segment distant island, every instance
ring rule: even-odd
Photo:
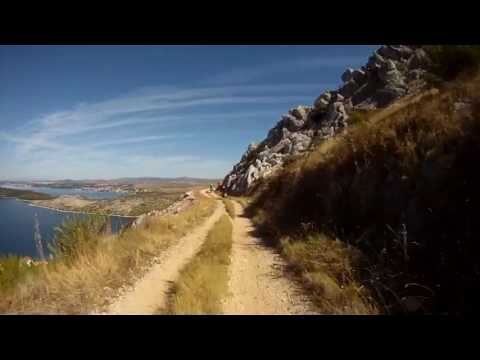
[[[0,181],[1,190],[0,197],[13,197],[27,201],[34,206],[65,212],[81,212],[79,213],[136,217],[154,210],[164,209],[180,198],[188,191],[207,187],[211,183],[217,183],[220,179],[201,179],[184,177],[178,178],[164,178],[145,177],[141,178],[125,178],[109,180],[69,180],[15,181]],[[80,192],[74,193],[58,194],[58,196],[53,196],[39,192],[31,191],[37,189],[41,191],[46,188],[73,190]],[[89,192],[101,192],[124,193],[115,198],[101,199],[87,197]]]
[[[24,200],[49,200],[54,199],[54,197],[50,195],[42,193],[32,191],[28,190],[10,189],[4,188],[0,188],[0,198],[16,198]]]

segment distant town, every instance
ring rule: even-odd
[[[16,181],[10,180],[0,181],[0,187],[8,189],[42,192],[42,188],[59,189],[66,189],[77,190],[83,192],[108,192],[132,194],[147,193],[154,191],[177,190],[181,191],[186,188],[205,186],[210,183],[216,183],[219,179],[202,179],[183,177],[178,178],[127,178],[107,180],[36,180],[26,181],[28,180]]]
[[[34,182],[0,182],[0,186],[7,188],[34,190],[37,188],[46,187],[51,188],[74,189],[87,192],[114,192],[121,193],[142,192],[142,189],[136,189],[133,184],[128,184],[102,183],[65,181],[36,181]]]

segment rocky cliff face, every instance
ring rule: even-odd
[[[385,107],[401,97],[421,90],[426,85],[422,79],[425,73],[430,61],[426,52],[419,46],[397,45],[399,46],[383,46],[370,57],[366,65],[359,69],[347,69],[341,77],[343,84],[340,88],[334,91],[327,91],[319,96],[312,106],[299,106],[290,110],[280,120],[269,132],[266,139],[259,144],[251,144],[243,155],[240,161],[224,179],[223,184],[230,194],[245,194],[258,179],[268,177],[281,167],[287,157],[301,153],[308,149],[314,140],[322,140],[335,136],[349,125],[349,114],[356,111],[362,111]]]

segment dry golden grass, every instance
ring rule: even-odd
[[[413,108],[425,101],[430,101],[434,98],[439,99],[439,89],[430,89],[418,94],[408,95],[394,103],[388,107],[381,109],[377,109],[367,112],[363,115],[364,121],[347,128],[345,132],[334,137],[323,141],[310,152],[307,156],[290,163],[286,171],[293,173],[298,173],[300,169],[311,169],[319,166],[319,164],[327,160],[329,155],[339,151],[339,147],[343,143],[348,142],[351,137],[365,136],[370,137],[370,131],[373,129],[380,129],[384,127],[389,128],[392,120],[393,122],[398,117],[402,117]],[[379,124],[384,121],[391,121],[386,124]]]
[[[248,197],[244,196],[229,196],[229,198],[238,202],[245,208],[248,206],[251,201],[252,200]]]
[[[39,271],[37,275],[21,280],[14,289],[0,298],[0,313],[67,314],[85,314],[102,307],[119,287],[131,283],[133,273],[139,274],[150,265],[150,260],[212,214],[215,208],[215,200],[197,196],[199,200],[191,207],[180,214],[153,218],[135,229],[128,229],[120,235],[102,238],[95,247],[85,247],[79,246],[73,260],[65,261],[61,258],[50,263]]]
[[[290,241],[284,238],[281,242],[282,252],[290,267],[298,276],[299,280],[312,295],[312,299],[322,314],[378,314],[379,310],[365,288],[355,280],[356,263],[361,262],[361,253],[355,248],[321,234],[309,235],[304,241]]]
[[[226,199],[222,199],[225,206],[227,212],[232,219],[234,219],[236,215],[235,214],[235,207],[233,202],[231,201],[233,200]]]
[[[249,209],[261,231],[280,244],[280,239],[289,236],[297,252],[285,251],[304,278],[312,278],[312,270],[303,263],[302,256],[314,256],[320,264],[324,261],[325,244],[308,241],[310,235],[325,234],[361,249],[368,260],[363,269],[352,274],[354,281],[368,286],[379,305],[375,307],[389,313],[412,311],[427,312],[467,311],[471,304],[462,288],[477,289],[480,280],[476,269],[478,245],[473,239],[478,232],[470,220],[478,211],[479,187],[480,179],[473,165],[480,154],[480,82],[478,78],[449,84],[440,91],[431,91],[405,99],[369,116],[340,135],[321,144],[305,156],[287,163],[284,169],[262,186]],[[471,111],[455,111],[455,103],[469,100]],[[322,293],[322,280],[309,282],[312,293]],[[346,251],[337,255],[348,257],[351,264],[356,264]],[[348,278],[348,266],[343,270]],[[338,309],[339,314],[343,311],[342,304]],[[461,270],[462,277],[455,276]],[[365,310],[371,305],[367,301]],[[368,295],[359,299],[369,299]]]
[[[203,314],[220,314],[222,311],[222,300],[228,291],[228,270],[230,263],[230,257],[232,245],[232,223],[228,216],[224,215],[217,221],[208,234],[205,242],[196,256],[183,268],[179,277],[173,289],[167,310],[160,309],[157,313],[198,315]]]

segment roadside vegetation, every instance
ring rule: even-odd
[[[356,280],[357,267],[363,263],[362,254],[358,249],[336,239],[331,238],[322,233],[313,233],[305,236],[301,241],[291,241],[288,237],[282,238],[281,243],[282,252],[289,265],[289,269],[293,272],[304,287],[311,294],[311,298],[322,314],[350,314],[355,315],[378,314],[379,310],[368,290]]]
[[[173,288],[167,309],[159,309],[157,313],[164,314],[188,314],[192,315],[207,314],[222,314],[222,301],[228,292],[228,270],[230,263],[230,257],[232,245],[232,224],[228,215],[223,215],[214,225],[209,232],[205,241],[200,250],[190,262],[182,270],[178,279]]]
[[[229,198],[238,202],[242,205],[242,207],[246,208],[249,204],[251,200],[249,197],[245,196],[229,196]]]
[[[227,212],[231,218],[232,219],[236,218],[235,217],[235,207],[233,202],[234,201],[224,198],[222,199],[225,206],[225,208]]]
[[[133,274],[140,275],[150,264],[154,257],[170,246],[213,213],[216,201],[197,195],[197,202],[180,214],[152,218],[135,228],[128,228],[117,235],[111,235],[101,217],[91,218],[85,221],[75,220],[66,223],[58,229],[56,239],[51,250],[56,255],[48,264],[29,267],[19,257],[6,257],[0,260],[0,313],[17,314],[31,313],[36,314],[84,314],[101,309],[118,288],[133,282]]]
[[[38,268],[28,266],[22,257],[11,255],[9,256],[4,256],[0,257],[0,293],[3,294],[11,291],[16,287],[18,283],[27,279],[30,277],[36,276],[38,272]]]
[[[327,313],[383,313],[462,313],[474,311],[480,290],[478,229],[475,225],[475,217],[480,210],[479,174],[474,164],[480,153],[480,83],[478,75],[467,81],[463,78],[451,82],[439,92],[426,94],[422,99],[392,111],[386,110],[372,117],[358,116],[358,122],[345,133],[318,146],[304,157],[288,163],[281,172],[258,187],[253,202],[248,209],[262,233],[279,247],[296,275]]]

